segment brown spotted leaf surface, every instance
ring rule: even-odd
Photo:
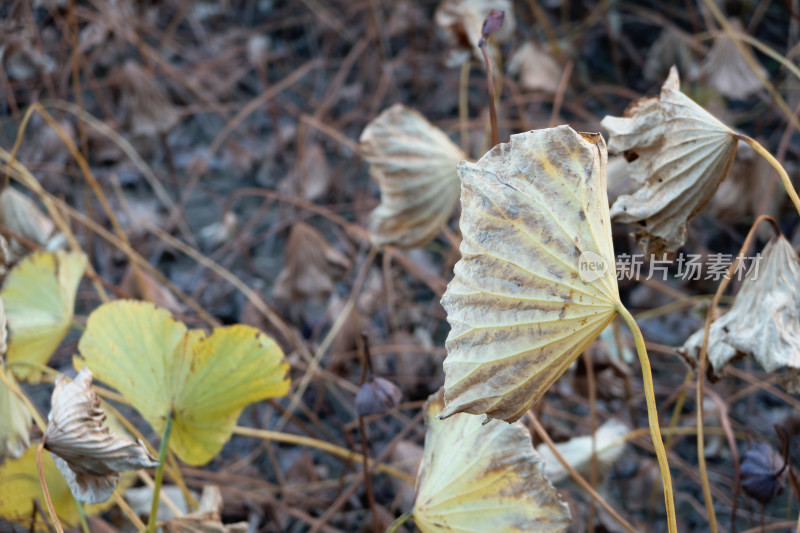
[[[613,153],[624,153],[629,162],[629,174],[642,185],[634,194],[620,196],[611,208],[611,220],[637,225],[640,229],[636,235],[640,248],[649,255],[675,252],[685,241],[688,221],[707,206],[731,167],[736,151],[737,141],[732,131],[679,90],[678,70],[673,67],[661,90],[660,97],[639,99],[630,106],[623,117],[606,116],[601,123],[610,133],[608,148]]]
[[[381,193],[381,204],[370,214],[369,231],[372,242],[378,245],[391,245],[407,248],[423,245],[435,237],[451,216],[459,196],[459,184],[456,171],[458,163],[467,157],[440,129],[430,123],[420,114],[397,103],[382,113],[366,127],[360,138],[359,153],[370,165],[370,174],[378,183]]]
[[[454,532],[480,532],[505,533],[525,531],[551,533],[567,531],[571,518],[569,510],[543,472],[544,465],[532,445],[530,433],[521,423],[509,424],[495,420],[483,425],[482,418],[461,413],[443,421],[437,418],[443,407],[442,395],[440,391],[430,397],[425,408],[427,423],[424,454],[417,478],[417,493],[413,513],[415,523],[423,533]]]
[[[760,254],[761,258],[753,268],[749,269],[734,303],[729,312],[711,324],[708,345],[708,360],[715,374],[719,374],[726,365],[741,356],[752,355],[767,372],[777,372],[784,387],[791,393],[800,393],[800,260],[787,238],[780,236],[771,239]],[[703,342],[704,330],[703,327],[690,337],[679,351],[691,360],[696,361]]]
[[[476,164],[465,162],[458,167],[462,185],[461,258],[455,267],[455,275],[442,300],[451,328],[447,343],[444,417],[463,412],[516,421],[532,406],[614,317],[619,300],[606,192],[606,151],[604,142],[598,134],[579,134],[567,126],[512,135],[510,143],[497,145]]]

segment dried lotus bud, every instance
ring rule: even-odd
[[[399,404],[402,398],[402,392],[395,384],[390,381],[380,377],[375,377],[374,379],[364,382],[356,396],[355,405],[357,413],[361,416],[365,416],[373,414],[382,414],[387,412]]]
[[[766,443],[759,443],[756,447],[746,452],[741,464],[740,472],[742,489],[750,496],[762,504],[768,504],[784,491],[786,473],[784,460],[776,450]]]

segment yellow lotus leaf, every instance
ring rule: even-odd
[[[636,235],[640,248],[649,255],[675,252],[685,241],[688,221],[707,206],[730,169],[736,152],[737,142],[734,132],[681,92],[677,70],[673,66],[658,98],[644,98],[633,103],[626,111],[623,117],[606,116],[600,124],[610,132],[608,148],[612,153],[623,152],[630,163],[629,172],[632,178],[643,185],[633,194],[620,196],[611,208],[611,220],[639,225],[641,229]]]
[[[544,465],[532,445],[530,434],[521,423],[509,424],[496,420],[483,424],[480,417],[460,413],[445,421],[437,418],[443,407],[441,391],[430,397],[425,408],[427,423],[424,452],[417,479],[417,491],[413,514],[415,523],[423,533],[454,532],[480,532],[507,533],[524,531],[546,533],[562,532],[567,530],[571,519],[569,510],[543,472]]]
[[[241,411],[248,404],[288,393],[289,383],[284,354],[274,341],[253,327],[241,325],[217,328],[208,337],[203,330],[188,330],[186,325],[173,319],[168,311],[145,302],[122,300],[101,305],[89,316],[86,329],[79,343],[80,359],[75,359],[76,366],[88,365],[95,378],[116,388],[151,425],[157,432],[162,433],[168,416],[174,417],[170,446],[180,459],[191,465],[204,465],[217,454],[230,437]]]
[[[711,324],[708,345],[708,359],[713,373],[719,374],[726,365],[734,360],[747,355],[753,356],[767,372],[779,372],[779,378],[788,392],[800,394],[800,261],[790,242],[781,235],[771,239],[760,254],[760,258],[746,274],[731,310]],[[695,363],[703,342],[704,327],[689,338],[679,352]]]
[[[81,252],[56,251],[52,252],[36,252],[23,259],[10,272],[6,278],[1,294],[5,307],[9,328],[7,362],[25,361],[45,365],[71,327],[77,288],[87,266],[87,257]],[[41,378],[41,372],[34,368],[20,365],[12,367],[15,375],[20,379],[36,382]]]
[[[44,497],[38,475],[35,458],[36,446],[28,448],[23,456],[18,459],[9,459],[0,465],[0,517],[28,528],[31,524],[32,512],[34,508],[34,501],[39,501],[40,509],[44,508]],[[44,475],[57,515],[64,526],[71,527],[78,525],[79,519],[76,503],[66,482],[57,468],[50,453],[46,449],[43,453],[43,465]],[[101,504],[86,505],[85,509],[88,515],[99,514],[114,504],[113,499]],[[35,530],[48,531],[49,515],[46,520],[41,514],[36,513]],[[131,486],[135,478],[127,476],[120,485],[119,491]]]
[[[360,154],[370,165],[370,173],[381,189],[381,203],[370,215],[369,229],[371,240],[378,245],[394,245],[406,248],[424,245],[435,237],[450,217],[458,200],[459,187],[456,169],[459,162],[466,157],[444,132],[430,123],[420,114],[397,103],[383,112],[367,126],[361,136],[358,149]]]
[[[606,148],[599,134],[579,134],[567,126],[512,135],[511,142],[496,146],[476,164],[464,162],[458,168],[462,183],[461,258],[455,267],[455,275],[442,300],[451,328],[446,344],[445,417],[461,411],[514,421],[527,411],[615,316],[619,301],[606,193]]]
[[[22,456],[30,444],[29,433],[32,423],[32,417],[27,407],[4,382],[0,380],[0,464],[6,457],[17,458]],[[15,379],[12,373],[7,371],[4,367],[0,366],[0,372],[7,372],[7,376],[11,380]]]

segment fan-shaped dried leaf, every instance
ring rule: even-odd
[[[623,117],[606,116],[601,123],[610,132],[609,147],[610,152],[624,152],[630,164],[629,169],[631,176],[643,186],[632,195],[622,195],[611,208],[611,220],[637,224],[642,228],[637,234],[639,246],[649,255],[675,252],[685,241],[688,221],[706,207],[729,170],[736,152],[737,141],[732,131],[679,91],[678,71],[673,67],[661,90],[660,98],[647,98],[636,101],[627,109]]]
[[[625,442],[623,438],[629,431],[628,425],[617,419],[610,419],[597,429],[594,436],[597,461],[601,475],[607,474],[625,449]],[[571,438],[567,441],[556,444],[557,449],[570,465],[584,475],[588,475],[591,470],[592,446],[592,435]],[[548,479],[556,483],[568,478],[569,474],[557,459],[549,446],[544,443],[539,445],[536,449],[545,466],[544,472]]]
[[[715,37],[713,45],[700,68],[700,75],[705,77],[709,85],[728,98],[742,100],[762,89],[763,83],[727,33],[721,32]],[[758,66],[762,78],[767,79],[767,72],[758,62],[749,45],[745,43],[741,43],[752,61]],[[745,33],[740,21],[736,19],[731,19],[730,24],[733,30],[738,33]]]
[[[644,78],[652,81],[659,80],[669,73],[670,68],[674,65],[692,80],[696,77],[698,68],[688,43],[690,36],[682,37],[674,28],[665,28],[647,52],[644,67],[642,71]]]
[[[619,300],[606,195],[606,149],[599,134],[579,134],[567,126],[513,135],[510,143],[497,145],[476,164],[462,163],[458,168],[462,183],[461,258],[455,267],[455,275],[442,300],[452,329],[446,343],[445,417],[461,411],[515,421],[530,408],[615,316]]]
[[[788,240],[781,236],[771,239],[765,247],[757,264],[744,280],[734,303],[729,312],[711,324],[708,345],[708,359],[715,374],[719,374],[726,365],[738,357],[751,354],[768,372],[781,371],[781,380],[790,393],[800,393],[800,319],[800,260]],[[700,329],[690,337],[678,352],[696,362],[703,340],[704,330]]]
[[[417,494],[413,513],[415,522],[423,533],[433,533],[450,531],[506,533],[524,531],[550,533],[566,531],[570,522],[569,510],[542,471],[543,464],[533,448],[529,432],[522,424],[507,424],[497,420],[484,424],[480,417],[460,414],[443,421],[437,418],[443,407],[442,395],[440,391],[430,397],[426,406],[427,429],[423,458],[417,479]]]
[[[297,223],[291,229],[286,248],[286,264],[276,279],[273,294],[276,298],[292,301],[308,298],[323,298],[328,296],[334,291],[334,282],[352,267],[349,259],[329,244],[321,234],[312,227],[303,223]]]
[[[381,191],[381,204],[371,213],[369,227],[371,239],[377,245],[394,245],[407,248],[423,245],[434,238],[450,217],[458,199],[459,188],[456,170],[458,163],[466,157],[444,132],[431,124],[420,114],[399,104],[395,104],[381,114],[367,126],[360,138],[359,153],[371,165],[370,174],[377,181]]]
[[[786,474],[785,461],[776,450],[766,443],[759,443],[752,449],[747,451],[741,463],[741,487],[750,496],[764,505],[771,503],[774,499],[784,491]]]
[[[556,94],[562,75],[562,69],[554,57],[542,46],[533,42],[527,42],[514,53],[508,64],[508,73],[515,75],[519,74],[520,85],[527,90],[539,90],[549,94]]]
[[[44,435],[45,448],[54,454],[53,458],[76,499],[89,503],[99,503],[108,499],[114,491],[119,480],[119,472],[157,467],[158,463],[148,452],[144,445],[124,436],[112,436],[108,427],[102,426],[106,416],[91,385],[92,375],[88,368],[83,368],[73,382],[68,383],[60,375],[53,392],[47,428]]]
[[[483,22],[489,13],[493,10],[505,12],[503,27],[491,35],[498,42],[505,42],[512,36],[516,28],[512,0],[443,0],[437,8],[434,17],[435,23],[443,30],[450,49],[450,53],[446,61],[449,66],[458,66],[470,59],[471,55],[479,61],[483,61],[482,53],[478,47],[478,43],[481,38]]]
[[[283,353],[273,340],[254,328],[242,325],[216,328],[209,336],[203,330],[188,330],[184,324],[173,319],[168,312],[145,302],[115,301],[100,306],[88,317],[86,329],[78,345],[82,358],[74,361],[77,366],[89,366],[96,378],[112,386],[125,396],[158,433],[162,432],[168,416],[174,417],[170,446],[179,458],[191,465],[204,465],[217,454],[230,437],[240,413],[247,404],[288,393],[289,383]]]

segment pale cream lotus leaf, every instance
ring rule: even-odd
[[[481,38],[484,19],[493,10],[504,11],[504,24],[499,30],[492,34],[492,38],[498,42],[505,42],[512,36],[516,28],[512,0],[443,0],[436,9],[434,20],[437,26],[443,30],[450,49],[446,62],[450,66],[457,66],[469,60],[471,56],[478,61],[483,62],[482,53],[478,47],[478,43]]]
[[[562,75],[562,69],[552,54],[536,42],[527,42],[514,53],[508,63],[508,72],[513,75],[518,75],[520,84],[524,88],[528,90],[540,91],[550,94],[556,94]]]
[[[276,279],[273,294],[276,298],[292,301],[308,298],[323,298],[328,296],[334,291],[335,283],[352,265],[349,259],[331,245],[317,230],[305,223],[297,223],[291,228],[286,248],[286,264]]]
[[[680,91],[677,69],[673,67],[661,90],[660,97],[642,99],[633,103],[626,111],[623,117],[606,116],[601,123],[610,133],[608,148],[613,153],[624,152],[629,162],[630,176],[643,185],[634,194],[620,196],[611,208],[611,218],[615,221],[637,224],[641,228],[637,235],[639,246],[649,255],[675,252],[685,241],[688,221],[707,206],[720,184],[728,174],[736,152],[737,140],[732,131]]]
[[[221,520],[221,514],[223,506],[222,494],[217,486],[204,486],[198,509],[194,512],[181,517],[171,519],[164,523],[166,533],[244,533],[248,531],[248,522],[243,522],[232,524],[223,524]]]
[[[370,215],[369,230],[372,243],[379,245],[393,245],[406,248],[424,245],[435,237],[450,217],[458,200],[459,186],[456,170],[458,163],[467,157],[444,132],[430,123],[420,114],[400,104],[396,104],[383,112],[367,126],[360,138],[359,153],[370,165],[370,173],[381,189],[381,203]]]
[[[423,533],[435,533],[452,531],[506,533],[524,531],[550,533],[567,531],[571,518],[569,510],[543,472],[543,464],[532,445],[530,433],[521,423],[507,424],[496,419],[485,424],[480,417],[460,413],[446,420],[437,419],[443,407],[441,390],[429,398],[425,408],[427,427],[423,457],[417,478],[417,491],[413,514],[415,523]]]
[[[761,77],[756,73],[740,51],[733,40],[725,32],[721,32],[715,37],[713,45],[700,68],[700,76],[706,79],[708,84],[724,96],[733,99],[742,100],[761,90],[764,86],[761,79],[767,79],[767,72],[755,57],[749,44],[743,43],[744,48],[750,59],[757,68]],[[736,33],[746,34],[739,19],[732,19],[729,24]]]
[[[0,194],[0,224],[12,232],[40,246],[46,246],[54,236],[56,228],[52,220],[43,213],[32,199],[13,187],[6,187]],[[11,251],[16,255],[22,255],[29,249],[12,238],[11,243]]]
[[[144,445],[125,436],[114,436],[104,424],[106,416],[92,387],[92,375],[88,367],[83,367],[73,382],[67,382],[62,374],[58,379],[51,398],[51,409],[48,419],[48,425],[43,438],[45,448],[51,452],[56,465],[66,480],[75,498],[88,503],[99,503],[108,499],[116,488],[120,472],[155,467],[159,464],[148,452]]]
[[[708,359],[713,373],[718,375],[727,364],[740,357],[752,355],[767,372],[777,372],[788,392],[800,393],[798,378],[800,371],[800,260],[788,240],[781,235],[770,240],[743,281],[734,303],[729,311],[711,324],[708,343]],[[704,331],[702,327],[689,338],[679,352],[691,361],[696,361],[703,342]]]
[[[613,417],[600,426],[594,433],[596,455],[599,473],[604,478],[610,471],[612,466],[620,457],[625,449],[625,435],[630,431],[628,425]],[[567,441],[555,444],[557,449],[570,465],[587,478],[591,471],[592,445],[592,435],[571,438]],[[546,443],[542,443],[535,448],[544,464],[544,473],[551,482],[558,483],[568,478],[569,474]]]
[[[619,301],[606,191],[606,148],[599,134],[579,134],[567,126],[512,135],[510,143],[497,145],[476,164],[464,162],[458,167],[462,184],[461,257],[442,301],[451,329],[446,343],[445,416],[464,411],[514,422],[526,412],[615,317]]]

